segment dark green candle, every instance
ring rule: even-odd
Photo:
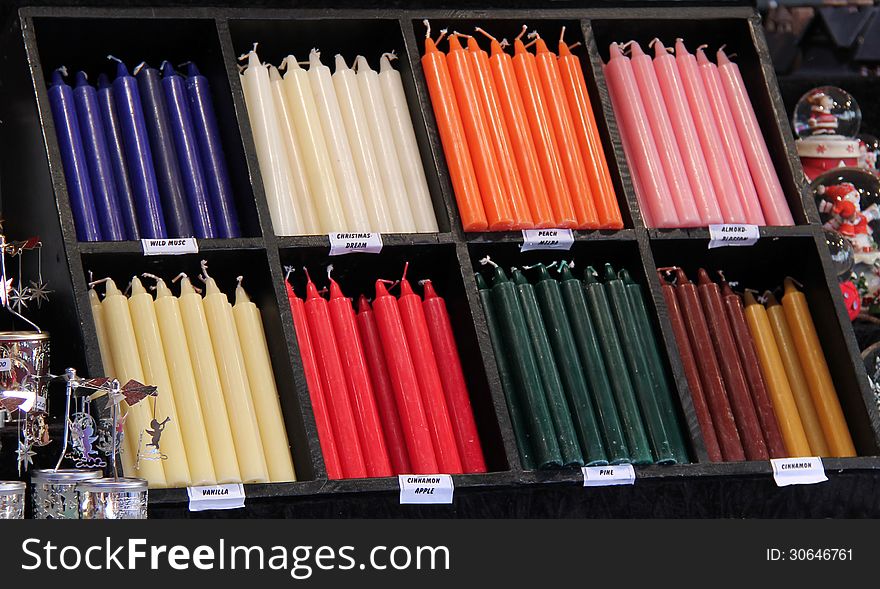
[[[561,276],[560,289],[570,323],[572,333],[588,385],[593,395],[592,399],[603,435],[608,459],[613,464],[630,462],[629,452],[618,413],[598,339],[590,317],[584,292],[581,282],[574,277],[568,265],[563,262],[560,272]]]
[[[533,288],[520,270],[515,268],[510,271],[523,312],[537,363],[538,370],[554,425],[563,460],[565,466],[582,466],[584,462],[569,408],[565,396],[561,380]]]
[[[563,300],[559,283],[551,277],[544,264],[538,264],[531,268],[537,275],[534,289],[551,347],[556,359],[556,363],[581,448],[587,465],[605,465],[609,463],[591,399],[588,385],[571,328],[571,324]]]
[[[648,361],[649,372],[657,401],[660,407],[664,425],[668,434],[673,454],[678,462],[685,463],[689,461],[686,445],[672,396],[672,391],[661,358],[656,335],[651,324],[646,305],[644,293],[641,286],[633,280],[626,269],[621,269],[618,275],[624,284],[629,302],[632,309],[637,332]]]
[[[481,302],[486,316],[488,330],[502,387],[511,419],[514,434],[522,465],[525,470],[533,470],[535,466],[532,456],[531,441],[522,404],[524,395],[517,391],[508,362],[508,351],[505,346],[498,321],[491,298],[491,292],[482,275],[477,273],[475,277]]]
[[[653,461],[650,444],[641,418],[635,394],[613,316],[604,287],[598,281],[596,271],[591,267],[587,267],[584,278],[584,289],[589,308],[602,349],[603,356],[628,444],[631,459],[634,464],[649,464]]]
[[[509,351],[508,362],[517,392],[521,395],[523,414],[528,427],[534,464],[539,468],[557,467],[563,465],[563,461],[553,422],[547,402],[523,312],[514,284],[510,281],[500,267],[494,266],[491,283],[492,301],[505,347]]]
[[[655,396],[646,355],[639,340],[638,329],[633,317],[633,312],[626,293],[625,284],[618,278],[611,264],[604,264],[604,284],[610,305],[619,329],[620,339],[649,439],[657,463],[676,463],[659,405]]]

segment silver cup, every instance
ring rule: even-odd
[[[33,392],[37,396],[33,408],[38,411],[49,411],[46,403],[47,397],[50,352],[49,332],[24,331],[0,331],[0,358],[11,358],[11,368],[7,371],[0,371],[0,390],[13,390]]]
[[[148,493],[148,485],[146,480],[134,478],[100,478],[77,483],[76,490],[78,495],[80,518],[85,520],[100,519],[147,519]]]
[[[33,471],[32,477],[33,519],[79,519],[79,504],[76,489],[77,483],[92,479],[98,479],[104,475],[100,470],[53,469],[42,469]]]
[[[26,489],[26,483],[18,481],[0,481],[0,520],[7,519],[24,519],[24,514],[25,495]]]

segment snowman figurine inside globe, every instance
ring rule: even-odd
[[[824,86],[808,91],[797,103],[793,116],[793,126],[798,138],[796,144],[806,177],[811,181],[827,171],[842,167],[855,167],[859,165],[860,142],[857,136],[861,122],[861,114],[858,104],[850,94],[839,88],[831,86]]]

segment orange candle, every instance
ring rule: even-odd
[[[461,45],[456,34],[449,37],[450,50],[447,55],[447,63],[463,125],[480,192],[490,231],[499,231],[512,229],[514,222],[508,198],[503,185],[494,148],[489,137],[486,115],[483,111],[467,53]]]
[[[488,225],[480,194],[472,161],[469,154],[450,76],[447,66],[445,54],[437,50],[434,41],[427,36],[425,43],[425,53],[421,60],[444,152],[464,231],[468,232],[485,231]]]
[[[541,84],[546,101],[552,125],[558,144],[561,161],[578,224],[578,229],[595,229],[599,227],[599,222],[584,164],[573,130],[573,125],[561,79],[557,62],[557,56],[548,49],[542,38],[538,37],[536,41],[536,62]]]
[[[511,148],[508,134],[501,111],[489,64],[488,54],[480,48],[476,38],[470,36],[468,40],[468,52],[471,59],[470,64],[483,110],[487,114],[485,118],[491,142],[495,148],[500,174],[508,197],[514,221],[513,229],[530,229],[535,226],[525,198],[522,183]]]
[[[812,453],[818,456],[831,456],[817,413],[810,394],[808,385],[800,363],[783,308],[771,293],[766,293],[766,309],[785,370]]]
[[[857,455],[833,382],[808,306],[805,295],[798,290],[791,278],[786,278],[784,282],[784,292],[782,303],[786,318],[820,423],[832,456],[841,457],[850,457]]]
[[[501,109],[503,113],[521,181],[532,217],[536,228],[551,228],[556,226],[546,187],[543,179],[535,146],[531,134],[522,99],[520,95],[511,56],[504,52],[499,42],[491,37],[491,56],[489,61]]]
[[[811,456],[811,450],[785,370],[783,361],[773,333],[766,309],[755,300],[751,292],[744,292],[744,313],[750,333],[753,339],[764,379],[768,389],[776,418],[782,434],[788,456],[793,457]]]
[[[513,65],[521,95],[523,100],[542,174],[557,227],[564,228],[576,228],[578,224],[565,179],[555,135],[551,126],[544,96],[540,85],[535,56],[528,52],[520,39],[515,39]]]
[[[571,52],[567,44],[560,40],[558,65],[573,121],[574,132],[582,155],[599,221],[600,228],[613,229],[623,229],[623,223],[610,173],[603,149],[595,117],[587,91],[585,79],[579,58]]]

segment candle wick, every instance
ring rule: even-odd
[[[285,281],[289,281],[290,276],[295,270],[294,266],[290,265],[292,266],[285,266],[285,268],[284,268],[286,272],[285,277]]]
[[[497,42],[497,39],[486,31],[480,27],[475,27],[475,32],[478,32],[484,35],[491,40]]]
[[[562,43],[564,42],[564,37],[566,29],[566,26],[562,26],[560,34],[560,37],[559,42]]]
[[[59,67],[55,70],[61,72],[62,76],[67,77],[68,75],[68,70],[66,66],[63,65]]]
[[[146,61],[143,61],[137,65],[134,69],[133,71],[133,75],[138,75],[139,71],[141,71],[144,67],[148,66],[147,65]]]
[[[418,283],[419,286],[423,286],[427,283],[431,282],[431,280],[429,279],[425,279],[418,281]]]
[[[439,44],[442,40],[447,34],[448,33],[448,29],[444,28],[445,29],[442,29],[438,38],[435,44]]]
[[[790,280],[803,291],[805,285],[796,279],[790,276],[786,276],[786,279]]]
[[[696,51],[700,51],[701,50],[705,51],[709,46],[708,44],[702,44],[696,48]]]
[[[88,272],[89,278],[90,285],[93,280],[93,271],[89,270]]]
[[[528,33],[527,37],[530,39],[536,39],[534,40],[540,39],[540,36],[536,29],[535,31]]]
[[[200,261],[201,275],[200,273],[199,278],[205,283],[210,277],[207,271],[208,265],[208,261],[204,259]]]
[[[725,276],[724,277],[724,272],[721,270],[717,270],[717,274],[718,274],[722,282],[727,282],[727,280]]]
[[[391,52],[387,52],[383,53],[380,57],[384,57],[391,61],[392,61],[399,58],[396,54],[396,50],[392,50]]]
[[[128,295],[132,287],[133,283],[133,278],[131,282],[130,280],[126,288],[123,293],[123,294]]]
[[[510,46],[510,42],[505,38],[503,38],[499,44],[503,48]]]
[[[148,278],[154,280],[158,282],[164,280],[161,278],[156,275],[149,273],[143,273],[142,272],[141,277]]]
[[[431,27],[430,23],[428,19],[423,19],[423,23],[426,27],[426,32],[425,39],[430,38],[431,32]]]
[[[497,268],[498,266],[495,262],[491,260],[490,256],[487,256],[479,260],[480,264],[483,265],[492,265],[492,266]]]
[[[243,277],[243,275],[240,275],[236,277],[237,285],[238,287],[242,287]]]
[[[118,63],[122,63],[122,60],[116,57],[111,54],[109,54],[105,57],[109,60],[110,60],[114,61]]]
[[[523,24],[521,32],[515,38],[515,40],[521,40],[521,37],[526,33],[528,28],[527,25]]]
[[[182,68],[191,64],[192,63],[194,63],[190,60],[188,60],[177,65],[178,68]]]
[[[307,281],[308,282],[312,282],[308,268],[304,266],[303,269],[306,275]]]
[[[578,47],[582,45],[582,42],[578,41],[568,46],[569,51],[570,50]]]
[[[188,276],[185,272],[181,272],[176,276],[172,279],[172,284],[176,283],[177,282],[182,278],[187,278]]]
[[[332,280],[331,274],[332,274],[334,267],[334,265],[333,264],[329,264],[327,268],[327,277]]]
[[[406,263],[405,261],[405,265],[402,276],[400,280],[401,281],[406,280],[406,276],[408,271],[409,264],[408,260]]]
[[[107,282],[111,280],[110,276],[102,279],[95,280],[91,280],[87,286],[92,287],[98,284],[106,283]],[[91,270],[90,272],[90,279],[91,277]]]
[[[159,69],[162,71],[164,71],[165,65],[169,63],[168,60],[163,60],[160,64]]]

